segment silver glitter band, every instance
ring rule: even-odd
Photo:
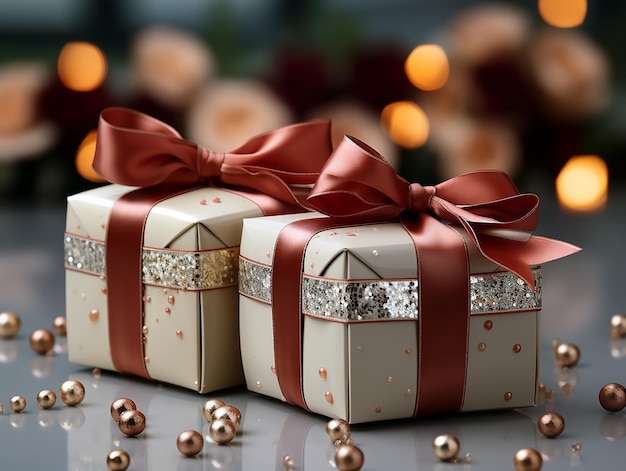
[[[346,320],[376,320],[415,319],[418,315],[418,280],[332,280],[304,275],[302,283],[302,310],[304,314]],[[537,310],[541,309],[541,268],[532,268],[535,284],[534,293],[527,284],[514,274],[507,271],[470,275],[470,314],[481,314],[516,311]],[[272,270],[270,266],[259,264],[240,257],[239,266],[239,292],[244,295],[271,305],[271,278]]]
[[[239,247],[232,247],[223,249],[200,251],[181,251],[166,249],[143,249],[142,262],[143,283],[147,284],[172,288],[196,290],[214,289],[237,284],[237,279]],[[105,243],[72,235],[66,233],[64,238],[65,260],[65,267],[97,275],[105,275]]]

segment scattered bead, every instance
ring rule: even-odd
[[[107,459],[107,464],[108,468],[112,471],[123,471],[127,470],[130,464],[130,457],[128,453],[124,450],[113,450],[108,454]]]
[[[479,342],[477,346],[478,351],[483,352],[485,351],[487,347],[486,343],[482,342]]]
[[[188,457],[194,456],[201,452],[204,445],[204,440],[202,436],[199,432],[192,430],[187,430],[182,432],[178,435],[176,444],[179,451],[184,455]]]
[[[533,448],[522,448],[517,451],[514,456],[513,461],[516,471],[538,471],[542,468],[543,460],[541,454],[537,450]]]
[[[85,394],[85,389],[82,383],[76,380],[67,380],[61,384],[59,391],[59,395],[62,401],[67,405],[71,406],[75,406],[79,404],[83,401]]]
[[[569,343],[560,343],[555,350],[555,358],[560,367],[572,367],[579,363],[580,357],[580,351],[579,347],[573,344]]]
[[[45,329],[37,329],[31,333],[29,340],[30,347],[35,353],[39,354],[44,355],[48,353],[53,349],[55,341],[54,335],[49,330]]]
[[[602,407],[606,410],[612,412],[617,412],[622,410],[626,405],[626,388],[618,383],[609,383],[602,387],[599,393],[599,400]]]
[[[610,333],[612,338],[621,338],[626,336],[626,315],[622,314],[616,314],[611,317],[610,322]]]
[[[13,338],[19,332],[21,325],[21,321],[18,315],[13,312],[0,312],[0,337],[7,339]]]
[[[320,378],[325,379],[327,378],[327,371],[324,367],[320,367],[318,371],[318,374]]]
[[[214,197],[212,201],[215,203],[221,203],[221,198],[217,197]]]
[[[473,462],[473,455],[472,457],[471,453],[466,453],[464,457],[464,458],[463,462],[466,464],[472,464]]]
[[[89,314],[89,320],[92,322],[96,322],[99,318],[99,310],[97,309],[92,309]]]
[[[206,205],[207,203],[206,199],[201,199],[200,202],[201,205]]]
[[[334,400],[333,395],[331,391],[326,391],[324,395],[327,402],[332,405],[334,402]]]
[[[507,402],[511,400],[513,396],[511,392],[506,392],[504,395],[504,400],[507,401]]]
[[[135,403],[132,399],[128,398],[118,398],[111,403],[110,409],[110,413],[112,417],[115,422],[119,422],[121,414],[126,411],[131,410],[136,410],[137,408]]]
[[[172,305],[175,303],[175,297],[173,295],[169,295],[167,299],[167,302]]]
[[[295,463],[293,457],[289,455],[285,455],[283,458],[283,466],[285,470],[289,470],[293,469]]]
[[[451,462],[457,459],[458,454],[460,450],[460,444],[458,440],[454,435],[448,434],[438,435],[433,441],[432,446],[433,452],[438,459],[445,462]]]
[[[490,320],[486,320],[483,325],[483,326],[486,331],[490,331],[493,327],[493,322]]]
[[[226,405],[223,401],[219,399],[214,398],[209,400],[205,401],[202,407],[202,414],[207,422],[212,422],[212,415],[215,410]]]
[[[182,330],[178,329],[180,330],[176,330],[175,335],[176,333],[177,338],[181,339],[183,338],[183,334]]]
[[[349,423],[345,419],[335,418],[327,422],[326,427],[326,433],[331,442],[335,443],[337,440],[341,440],[344,436],[350,436],[351,430]]]
[[[364,455],[361,449],[353,445],[343,444],[336,448],[335,457],[335,464],[338,470],[343,471],[357,471],[362,468],[364,461]]]
[[[580,443],[576,442],[571,445],[570,450],[571,453],[576,456],[580,456],[580,455],[582,451],[582,446]]]
[[[540,393],[544,393],[546,388],[544,383],[543,382],[539,382],[538,385],[538,392]]]
[[[144,431],[146,424],[146,420],[145,416],[142,412],[135,410],[128,410],[120,413],[118,424],[119,430],[125,435],[133,437],[138,435]]]
[[[236,428],[232,421],[225,419],[221,419],[217,420],[213,420],[209,427],[209,435],[212,440],[221,445],[227,444],[232,441],[236,434]]]
[[[564,418],[560,414],[552,412],[548,412],[550,413],[545,413],[539,418],[538,423],[538,428],[541,433],[545,436],[549,438],[554,438],[558,436],[563,432],[565,424]]]
[[[233,406],[229,405],[224,405],[214,410],[211,416],[211,422],[218,420],[226,419],[231,421],[235,427],[235,431],[237,431],[241,424],[242,417],[241,413],[239,409]]]
[[[63,316],[57,316],[53,321],[53,328],[57,335],[62,336],[66,336],[67,332],[66,325],[66,318]]]
[[[512,351],[517,354],[521,352],[522,348],[520,344],[517,343],[513,345]]]
[[[98,367],[92,369],[92,374],[94,378],[100,378],[101,376],[101,372],[100,368],[96,368]]]
[[[0,415],[4,414],[5,408],[5,407],[3,403],[0,403]]]
[[[553,398],[554,394],[554,390],[551,388],[546,388],[544,391],[544,397],[549,400]]]
[[[48,409],[52,408],[55,404],[57,398],[55,392],[49,389],[45,389],[40,391],[37,395],[36,399],[39,405],[43,409]]]
[[[25,409],[26,405],[26,400],[23,396],[19,395],[12,396],[9,402],[10,407],[13,412],[20,413]]]

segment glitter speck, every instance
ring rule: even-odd
[[[375,248],[372,252],[372,254],[376,257],[380,256],[379,255],[379,253]]]
[[[207,203],[206,199],[201,199],[200,202],[201,205],[206,205]]]
[[[389,376],[386,381],[388,382],[386,383],[392,383],[393,381],[393,380],[392,376]]]
[[[409,388],[408,387],[405,391],[405,396],[407,396],[407,397],[411,395],[411,389]]]
[[[356,237],[357,234],[353,232],[347,232],[345,235],[345,236],[350,237]]]
[[[184,338],[183,337],[183,333],[182,330],[178,329],[180,330],[176,330],[176,336],[180,339]]]
[[[379,414],[382,410],[381,407],[376,407],[375,409],[375,413]]]
[[[146,295],[144,299],[146,303],[150,303],[152,299],[151,300],[151,296],[147,295]]]
[[[310,268],[313,269],[314,269],[315,265],[313,261],[310,265]]]
[[[144,325],[142,328],[142,331],[144,335],[147,335],[149,333],[149,329],[148,327]]]
[[[89,317],[90,321],[95,322],[98,320],[99,316],[99,311],[96,309],[92,309],[89,314]]]
[[[359,345],[356,347],[357,351],[362,351],[363,347],[360,345]]]
[[[256,386],[258,389],[262,389],[262,385],[261,381],[256,381]]]
[[[411,348],[407,348],[404,350],[404,354],[408,356],[408,354],[409,356],[412,352]]]
[[[171,309],[168,307],[167,306],[164,310],[166,314],[171,314]]]
[[[220,203],[222,202],[221,198],[217,197],[216,197],[212,199],[213,203]]]
[[[173,305],[175,302],[175,297],[173,295],[169,295],[168,298],[168,303]]]
[[[269,251],[267,251],[266,254],[265,254],[267,258],[270,258],[271,255]]]
[[[92,370],[92,374],[95,378],[99,378],[101,375],[101,370],[98,368],[93,368]]]
[[[273,363],[270,368],[270,371],[274,374],[276,374],[276,367]]]
[[[157,325],[160,321],[161,320],[157,317],[156,319],[155,317],[155,323],[157,323]]]
[[[107,287],[106,286],[102,286],[100,290],[101,292],[102,293],[106,295],[107,291]]]

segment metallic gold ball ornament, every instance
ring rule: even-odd
[[[66,323],[66,318],[63,316],[57,316],[53,321],[53,328],[57,335],[62,336],[66,336],[67,332]]]
[[[13,412],[20,413],[25,409],[26,405],[26,400],[23,396],[19,395],[14,395],[16,396],[11,397],[9,403],[10,407]]]
[[[335,457],[335,465],[339,471],[357,471],[361,469],[364,463],[364,455],[361,449],[354,445],[341,444],[336,448]]]
[[[52,408],[55,404],[57,399],[56,393],[49,389],[45,389],[40,391],[37,395],[36,399],[39,405],[43,409],[48,409]]]
[[[555,349],[555,359],[559,366],[564,367],[572,367],[579,363],[580,357],[580,351],[579,347],[574,344],[570,343],[560,343]]]
[[[327,422],[326,427],[326,433],[329,439],[334,443],[338,440],[342,441],[350,437],[351,431],[350,425],[346,420],[338,418],[334,418]]]
[[[532,448],[522,448],[517,451],[514,456],[513,461],[514,466],[517,471],[538,471],[542,468],[543,462],[542,456],[536,449]]]
[[[49,330],[45,329],[37,329],[31,333],[29,340],[30,348],[35,352],[39,354],[44,355],[50,352],[54,346],[55,340],[54,335]]]
[[[107,457],[107,464],[108,468],[112,471],[123,471],[127,470],[130,465],[130,457],[128,453],[124,450],[118,449],[110,452]]]
[[[209,427],[209,435],[212,440],[218,444],[223,445],[228,443],[233,440],[236,434],[236,428],[232,421],[223,418],[221,419],[217,419],[212,421]]]
[[[65,380],[61,385],[59,391],[59,395],[61,399],[66,405],[71,406],[75,406],[81,403],[85,396],[85,389],[82,383],[76,380]]]
[[[146,424],[146,419],[144,414],[137,410],[128,410],[121,413],[119,418],[118,425],[120,431],[124,434],[131,437],[137,436],[144,431]]]
[[[620,412],[626,405],[626,388],[618,383],[609,383],[602,387],[599,393],[599,402],[604,409],[611,412]]]
[[[199,432],[192,430],[187,430],[182,432],[178,435],[176,444],[179,451],[184,455],[188,457],[191,457],[196,455],[202,451],[204,444],[204,440],[202,436]]]
[[[219,420],[224,419],[230,420],[234,425],[237,432],[241,424],[242,416],[240,410],[233,406],[229,405],[225,405],[214,410],[211,417],[212,417],[211,421]]]
[[[454,435],[448,434],[443,434],[438,436],[433,440],[432,447],[433,452],[438,459],[445,462],[450,462],[457,459],[460,449],[460,444],[458,439]]]
[[[14,337],[19,332],[21,325],[21,321],[18,315],[13,312],[0,312],[0,337],[5,339],[9,339]]]
[[[560,414],[553,412],[549,412],[543,414],[538,420],[538,428],[541,433],[545,436],[549,438],[554,438],[558,436],[563,432],[565,424],[564,418]]]
[[[212,398],[205,401],[202,407],[202,414],[207,422],[212,422],[212,415],[215,410],[226,405],[222,400],[216,398]]]
[[[110,412],[112,417],[115,422],[119,422],[121,414],[126,411],[131,410],[136,410],[137,408],[135,403],[132,399],[123,397],[125,398],[119,398],[113,401],[110,407]]]

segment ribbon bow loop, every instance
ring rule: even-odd
[[[410,183],[398,175],[379,153],[354,137],[345,136],[327,161],[308,199],[313,208],[332,217],[352,218],[356,221],[392,220],[404,213],[416,213],[420,217],[433,217],[441,221],[455,224],[463,228],[484,257],[517,275],[534,288],[534,281],[530,266],[548,262],[576,252],[579,248],[567,243],[529,234],[537,227],[539,203],[537,195],[519,193],[511,179],[503,172],[494,170],[473,172],[455,177],[433,186],[423,186],[417,183]]]
[[[222,173],[221,169],[225,159],[225,153],[212,152],[198,145],[197,169],[197,173],[200,178],[208,179],[219,178]]]

